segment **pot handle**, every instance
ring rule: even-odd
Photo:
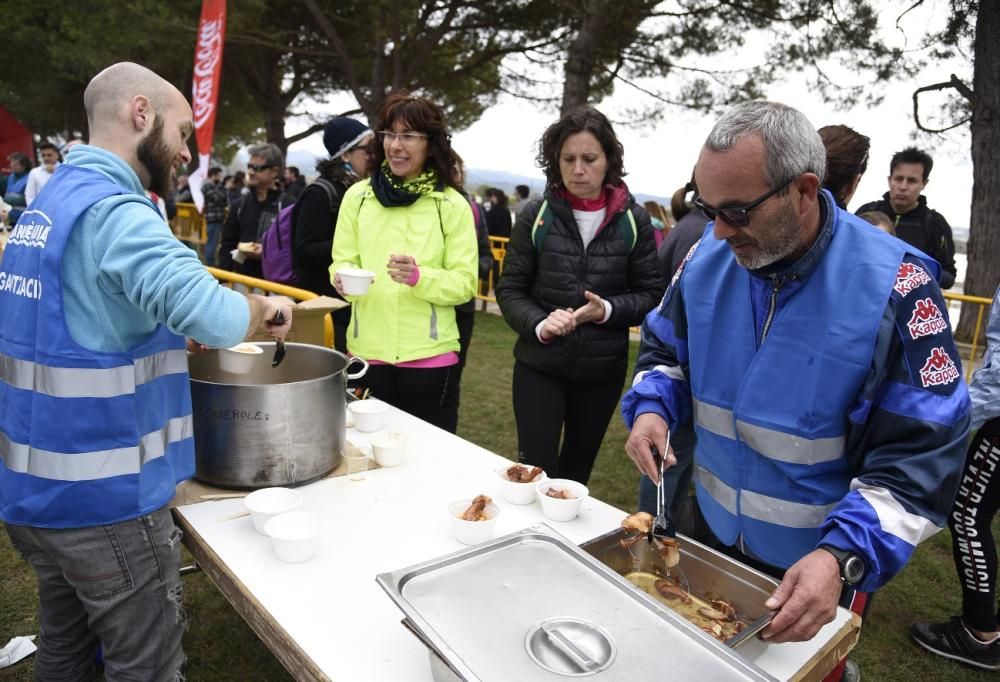
[[[369,363],[362,358],[353,355],[349,360],[346,368],[348,368],[356,361],[362,364],[360,371],[353,373],[348,372],[346,376],[348,380],[353,380],[361,377],[365,375],[369,368]]]

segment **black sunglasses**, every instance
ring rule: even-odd
[[[707,204],[698,196],[694,196],[693,203],[709,220],[715,220],[719,215],[730,227],[741,228],[746,227],[750,221],[749,213],[769,198],[790,184],[795,178],[793,177],[746,205],[739,207],[730,207],[716,208]]]
[[[253,170],[254,172],[258,172],[272,168],[277,166],[274,164],[248,164],[247,166],[249,170]]]

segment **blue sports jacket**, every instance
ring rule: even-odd
[[[873,592],[903,567],[917,544],[942,528],[959,480],[969,422],[969,398],[950,331],[944,302],[936,283],[937,263],[837,208],[825,191],[821,196],[822,226],[816,242],[798,262],[751,273],[737,264],[725,243],[705,236],[689,255],[659,307],[646,317],[634,386],[623,399],[623,413],[630,428],[637,414],[656,412],[672,425],[693,421],[698,437],[695,459],[698,502],[718,538],[769,564],[786,568],[822,543],[859,553],[869,569],[858,589]]]
[[[99,352],[82,347],[71,337],[63,303],[62,255],[80,216],[98,201],[128,192],[97,171],[62,164],[11,233],[0,271],[0,519],[6,523],[52,528],[86,527],[113,523],[146,514],[166,504],[174,494],[175,484],[194,473],[194,455],[185,340],[159,323],[148,337],[123,352]],[[149,200],[137,198],[156,211]]]

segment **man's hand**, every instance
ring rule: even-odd
[[[677,463],[672,448],[667,452],[667,441],[668,429],[666,421],[656,413],[644,413],[637,416],[625,445],[626,452],[633,461],[640,472],[644,473],[656,484],[659,480],[659,469],[653,459],[651,449],[654,445],[666,459],[664,469]]]
[[[191,338],[186,338],[186,344],[187,352],[194,354],[198,354],[205,353],[211,349],[206,345],[202,344]]]
[[[542,324],[541,331],[541,335],[545,340],[549,340],[557,336],[566,336],[576,329],[576,322],[571,308],[565,309],[557,309],[552,311]]]
[[[246,297],[250,306],[251,322],[246,334],[247,338],[257,331],[264,331],[278,340],[284,340],[285,336],[289,330],[292,323],[292,310],[288,300],[280,297],[273,297],[251,294]],[[279,311],[285,320],[281,325],[274,324],[273,321]]]
[[[760,636],[767,641],[777,643],[810,640],[825,624],[834,620],[842,589],[839,566],[835,556],[822,549],[816,549],[789,567],[780,585],[765,603],[768,609],[779,609],[773,620]]]
[[[584,294],[588,302],[574,311],[573,316],[577,324],[581,324],[591,322],[600,322],[604,317],[606,312],[603,300],[600,296],[589,291],[585,291]]]

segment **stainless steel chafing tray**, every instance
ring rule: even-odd
[[[739,635],[725,643],[733,649],[755,635],[769,623],[773,614],[763,604],[778,585],[776,580],[704,545],[678,533],[681,557],[678,567],[682,572],[681,583],[686,579],[689,590],[696,595],[723,599],[735,608],[740,618],[751,622]],[[618,529],[581,544],[580,548],[622,576],[638,571],[656,573],[663,564],[655,548],[641,540],[624,549],[620,541],[627,536],[624,529]],[[680,572],[675,571],[675,576],[681,576]]]
[[[618,574],[543,523],[480,545],[403,569],[378,575],[377,581],[407,617],[405,623],[460,679],[510,681],[561,680],[567,677],[585,677],[600,680],[640,680],[667,675],[672,679],[739,680],[771,680],[775,679],[727,647],[705,635],[674,612],[635,589]]]

